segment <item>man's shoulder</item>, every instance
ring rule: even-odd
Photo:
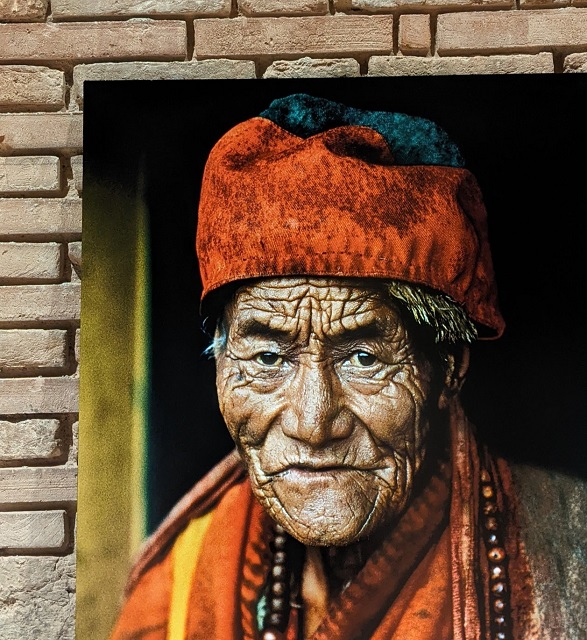
[[[584,589],[587,582],[587,480],[564,472],[523,464],[510,464],[511,472],[518,500],[519,518],[523,543],[532,572],[537,609],[537,614],[541,620],[541,626],[551,634],[545,638],[584,639],[587,635],[587,601],[584,596]]]
[[[189,523],[205,515],[215,508],[226,494],[234,485],[243,481],[246,477],[246,472],[237,451],[233,450],[196,483],[176,504],[159,526],[144,543],[136,558],[130,571],[125,590],[127,594],[131,591],[148,569],[161,560],[172,547],[174,542]]]

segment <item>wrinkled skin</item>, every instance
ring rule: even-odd
[[[432,410],[442,401],[433,380],[433,367],[416,348],[396,306],[379,290],[353,280],[314,278],[275,278],[242,287],[225,311],[226,343],[217,354],[217,386],[221,412],[247,466],[255,495],[272,517],[300,542],[313,546],[346,546],[375,532],[405,509],[416,475],[424,460]]]

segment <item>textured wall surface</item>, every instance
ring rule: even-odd
[[[84,80],[314,77],[587,72],[587,0],[52,0],[0,0],[0,627],[2,640],[66,640],[74,637],[76,495],[82,207],[82,114]]]

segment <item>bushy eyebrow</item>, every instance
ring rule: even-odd
[[[285,342],[289,338],[291,338],[291,333],[286,330],[272,327],[256,319],[247,319],[238,323],[238,333],[244,337],[250,337],[267,338],[275,340],[279,342]]]

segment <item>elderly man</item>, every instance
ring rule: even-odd
[[[306,95],[295,95],[275,101],[266,112],[231,129],[213,148],[205,170],[200,201],[197,246],[203,285],[203,310],[217,322],[211,351],[216,359],[219,406],[237,448],[186,495],[146,545],[131,574],[124,604],[111,640],[256,639],[375,640],[564,640],[587,638],[587,610],[582,594],[585,576],[585,491],[569,479],[530,468],[518,469],[490,453],[477,438],[459,403],[472,340],[499,337],[505,328],[497,300],[482,197],[457,148],[433,122],[400,114],[362,111]]]

